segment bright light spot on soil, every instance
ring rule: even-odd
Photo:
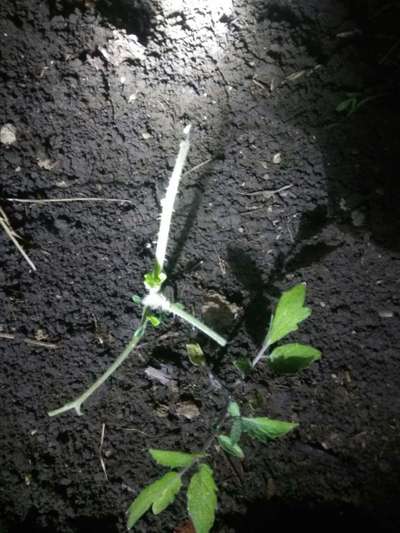
[[[204,12],[204,10],[210,11],[214,21],[220,20],[222,16],[229,16],[232,12],[233,9],[232,0],[199,0],[195,2],[192,0],[162,0],[162,5],[164,10],[171,14],[181,12],[185,10]]]

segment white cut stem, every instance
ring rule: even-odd
[[[191,128],[191,124],[184,128],[183,134],[183,138],[180,144],[178,154],[172,174],[167,188],[165,197],[161,202],[162,210],[159,231],[157,239],[157,244],[155,256],[158,265],[161,271],[163,271],[170,229],[171,221],[174,209],[174,205],[183,169],[190,146],[190,141],[189,137]]]

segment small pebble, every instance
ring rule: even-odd
[[[378,313],[381,318],[392,318],[394,314],[392,311],[386,310],[382,310],[378,312]]]
[[[354,210],[351,214],[352,224],[356,227],[360,227],[364,225],[365,221],[365,214],[362,212],[358,210]]]
[[[3,125],[0,130],[0,142],[5,145],[10,145],[16,142],[16,131],[17,133],[16,127],[9,123],[4,125]]]
[[[281,153],[279,152],[275,154],[274,155],[272,159],[272,162],[275,164],[280,164],[281,162]]]

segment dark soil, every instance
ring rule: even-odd
[[[323,350],[323,360],[295,377],[276,378],[262,364],[235,394],[244,412],[301,422],[298,431],[268,446],[247,441],[245,461],[230,460],[213,448],[212,459],[219,487],[219,510],[214,532],[267,531],[288,526],[321,532],[374,527],[375,531],[399,531],[400,492],[399,227],[399,3],[391,1],[285,0],[241,0],[204,2],[148,0],[116,1],[2,0],[0,10],[0,123],[16,127],[16,143],[1,146],[1,205],[38,270],[34,274],[3,231],[0,235],[1,261],[0,283],[1,417],[0,442],[0,532],[124,532],[125,510],[139,490],[163,471],[151,462],[147,447],[199,450],[226,404],[226,395],[239,377],[232,360],[242,355],[254,355],[263,338],[270,311],[281,291],[300,281],[306,281],[313,315],[293,338],[311,343]],[[141,310],[132,303],[131,294],[143,294],[142,275],[151,267],[160,199],[175,159],[182,126],[191,121],[194,129],[188,168],[213,160],[184,179],[174,222],[169,258],[170,286],[177,300],[201,316],[205,304],[217,294],[238,308],[236,320],[228,326],[231,343],[226,351],[199,337],[214,376],[188,362],[184,346],[195,334],[177,321],[166,321],[85,406],[83,418],[70,413],[51,420],[46,413],[81,393],[113,360],[133,333]],[[158,517],[148,514],[137,527],[140,532],[172,532],[186,521],[184,496]],[[79,202],[41,205],[8,202],[7,198],[67,198],[82,197],[130,198],[134,203]],[[150,380],[144,372],[148,366],[167,369],[177,383],[175,389]],[[353,92],[357,102],[371,98],[351,114],[335,110]],[[182,406],[197,406],[200,414],[191,419],[182,417]],[[103,452],[108,479],[101,468],[99,446],[104,426]],[[26,338],[51,345],[28,345]],[[261,193],[289,186],[276,194]]]

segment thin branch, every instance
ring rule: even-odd
[[[50,343],[36,340],[28,338],[25,338],[23,339],[26,344],[33,346],[42,347],[50,349],[57,349],[58,347],[58,345],[54,343]]]
[[[393,44],[393,45],[385,54],[379,61],[378,64],[384,64],[388,58],[393,52],[396,48],[398,48],[400,44],[400,39]]]
[[[111,198],[101,197],[74,197],[70,198],[63,198],[41,199],[33,199],[11,198],[4,199],[9,202],[15,203],[36,204],[44,204],[57,203],[80,202],[109,202],[128,203],[132,204],[136,203],[132,200],[126,199]]]
[[[204,444],[201,450],[198,455],[194,459],[191,464],[185,467],[180,473],[181,476],[185,475],[188,471],[192,469],[196,464],[202,460],[207,453],[216,437],[217,437],[220,429],[223,424],[228,417],[227,407],[226,407],[223,414],[220,418],[215,427],[214,430]],[[231,400],[229,399],[228,405]]]
[[[252,192],[247,192],[239,193],[240,195],[251,196],[262,195],[267,199],[268,199],[275,195],[280,193],[293,187],[293,184],[290,184],[283,186],[275,190],[264,190]]]
[[[105,372],[83,393],[71,402],[69,402],[60,408],[47,412],[50,417],[59,415],[70,410],[75,410],[78,415],[82,415],[81,406],[123,363],[139,342],[144,335],[147,323],[146,313],[146,309],[145,309],[139,326],[133,335],[131,339],[125,348],[110,367]]]
[[[105,428],[105,424],[103,423],[102,425],[100,441],[99,452],[99,458],[101,466],[105,476],[106,481],[108,481],[108,477],[107,473],[104,459],[102,453],[103,446],[104,442]]]
[[[15,233],[10,224],[4,211],[0,206],[0,223],[8,237],[10,238],[16,247],[19,252],[24,258],[31,268],[35,271],[37,270],[35,266],[15,237]]]
[[[190,169],[183,173],[183,177],[185,177],[195,172],[200,169],[204,166],[214,161],[214,158],[209,158],[203,162],[196,165]]]
[[[47,348],[50,349],[57,349],[58,345],[54,343],[52,343],[41,341],[37,341],[37,340],[26,337],[22,339],[22,341],[29,345]],[[16,340],[16,335],[12,334],[4,333],[0,333],[0,339]]]
[[[13,340],[15,339],[15,335],[6,333],[0,333],[0,338],[6,339]]]

